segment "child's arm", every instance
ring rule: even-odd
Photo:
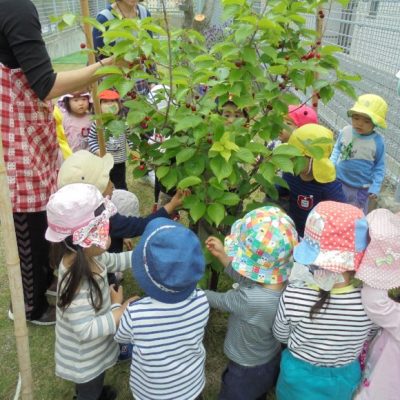
[[[285,297],[285,292],[283,292],[282,296],[281,296],[275,320],[273,327],[273,332],[274,336],[279,342],[283,343],[287,343],[290,333],[290,327],[289,323],[286,318]]]
[[[108,272],[114,272],[123,271],[129,268],[131,268],[132,264],[132,251],[125,251],[127,252],[115,253],[111,253],[105,252],[94,258],[101,264],[106,266]]]
[[[114,340],[119,343],[131,343],[132,338],[133,324],[131,316],[131,313],[135,311],[129,308],[129,301],[121,317],[120,322],[118,328],[114,337]]]
[[[342,132],[340,132],[337,139],[333,149],[332,153],[330,157],[330,160],[336,165],[339,159],[339,158],[341,151]]]
[[[370,196],[376,198],[380,191],[385,175],[385,146],[381,136],[377,135],[377,137],[375,141],[376,145],[376,156],[373,170],[372,183],[369,188],[369,192]]]
[[[362,302],[365,310],[369,318],[376,324],[390,333],[396,341],[400,341],[400,304],[391,299],[388,295],[387,290],[374,289],[365,284],[364,285],[361,292],[362,296]]]
[[[248,302],[246,294],[240,290],[234,290],[232,289],[225,293],[219,293],[212,291],[208,290],[204,290],[208,301],[211,307],[216,308],[222,311],[244,316],[248,315]]]
[[[225,268],[230,264],[231,260],[226,253],[224,249],[224,247],[221,241],[217,238],[213,236],[211,236],[206,239],[205,244],[207,248],[213,256],[217,258],[223,265]]]
[[[93,122],[90,127],[88,138],[88,144],[90,152],[95,153],[93,154],[99,155],[99,151],[100,151],[98,142],[97,133],[96,122]]]

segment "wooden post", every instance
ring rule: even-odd
[[[316,28],[315,28],[317,32],[317,41],[321,42],[322,41],[324,22],[323,24],[324,18],[319,17],[322,12],[323,14],[323,9],[322,5],[319,5],[316,10]],[[315,91],[312,96],[312,105],[315,111],[317,112],[319,99],[317,94]],[[314,76],[315,80],[319,79],[319,73],[315,71]],[[315,48],[315,53],[317,54],[319,50],[320,44],[318,46],[316,43]]]
[[[103,126],[102,122],[99,118],[96,122],[97,135],[99,147],[100,157],[104,156],[106,152],[105,142],[103,130]],[[101,115],[100,101],[97,95],[97,90],[98,86],[97,83],[92,83],[92,94],[94,109],[96,115]],[[87,48],[93,49],[93,41],[91,27],[86,21],[83,25]],[[88,0],[80,0],[81,9],[81,13],[83,17],[90,17],[89,5]],[[95,56],[93,52],[88,52],[88,61],[89,65],[94,64],[96,61]]]
[[[33,383],[32,378],[28,331],[26,322],[24,298],[23,294],[20,264],[12,210],[11,199],[9,189],[5,164],[3,154],[1,135],[0,131],[0,216],[2,235],[4,239],[5,259],[9,283],[12,307],[14,318],[14,328],[19,369],[21,377],[22,389],[21,395],[23,400],[33,400]]]

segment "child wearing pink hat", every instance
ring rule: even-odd
[[[104,400],[114,400],[118,394],[110,386],[103,386],[105,371],[116,363],[119,353],[119,347],[113,338],[123,312],[132,298],[123,303],[123,294],[121,286],[116,290],[107,283],[107,272],[116,272],[131,267],[131,252],[112,254],[106,252],[110,244],[109,229],[109,218],[116,213],[116,208],[95,186],[81,183],[65,185],[51,196],[46,207],[48,226],[45,236],[48,241],[53,242],[53,265],[59,265],[59,281],[57,291],[57,311],[55,353],[56,375],[64,379],[75,383],[77,400],[99,399]]]
[[[362,305],[360,289],[353,286],[351,281],[354,271],[358,268],[367,244],[367,223],[362,211],[351,205],[329,201],[320,203],[312,210],[307,219],[304,238],[294,249],[295,266],[290,277],[290,283],[282,294],[273,329],[275,337],[281,342],[287,344],[287,349],[283,351],[276,391],[278,400],[351,400],[357,388],[361,378],[360,364],[358,359],[365,341],[370,337],[373,324],[366,314]]]
[[[400,215],[396,215],[385,209],[377,209],[368,214],[369,231],[370,241],[356,277],[363,281],[362,296],[362,301],[367,314],[373,322],[382,328],[369,347],[362,383],[356,396],[355,400],[395,400],[399,398],[400,388],[400,304],[389,297],[388,290],[400,287]]]

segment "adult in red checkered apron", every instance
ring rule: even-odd
[[[33,91],[21,69],[10,69],[0,63],[0,130],[4,152],[4,156],[12,202],[23,283],[26,313],[27,319],[37,320],[47,310],[48,304],[45,294],[46,290],[52,279],[52,274],[49,265],[49,245],[43,236],[47,227],[45,208],[50,196],[56,189],[57,170],[56,166],[58,146],[51,102],[41,101]]]

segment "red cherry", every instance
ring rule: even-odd
[[[146,116],[144,119],[146,120],[144,121],[150,121],[151,119],[151,117],[150,116]]]
[[[191,109],[193,112],[196,111],[196,106],[192,105],[194,106],[191,106]]]
[[[319,103],[315,102],[311,105],[315,108],[319,107],[318,106],[318,104]]]
[[[311,51],[310,53],[309,51],[308,58],[306,59],[310,59],[315,57],[315,52]]]
[[[268,104],[266,108],[267,108],[267,110],[271,111],[273,108],[274,107],[270,104]]]
[[[319,59],[321,58],[321,56],[318,52],[318,54],[316,54],[316,58]]]
[[[321,44],[321,40],[318,40],[316,43],[317,46],[320,46]]]
[[[207,142],[210,144],[214,143],[212,142],[214,141],[210,138],[206,140],[208,141]]]
[[[285,58],[285,60],[288,60],[286,61],[290,60],[290,56],[288,55],[286,55]]]
[[[197,100],[201,97],[199,95],[195,95],[195,99]]]
[[[185,107],[186,105],[186,108],[190,109],[188,108],[191,108],[191,104],[190,103],[186,103]]]
[[[145,165],[142,164],[138,166],[139,170],[143,171],[145,169]]]
[[[147,129],[148,128],[148,124],[144,122],[143,121],[140,125],[143,129]]]
[[[316,93],[317,98],[320,99],[321,98],[320,93]]]
[[[86,44],[85,43],[81,43],[80,46],[81,50],[82,49],[86,48]]]

